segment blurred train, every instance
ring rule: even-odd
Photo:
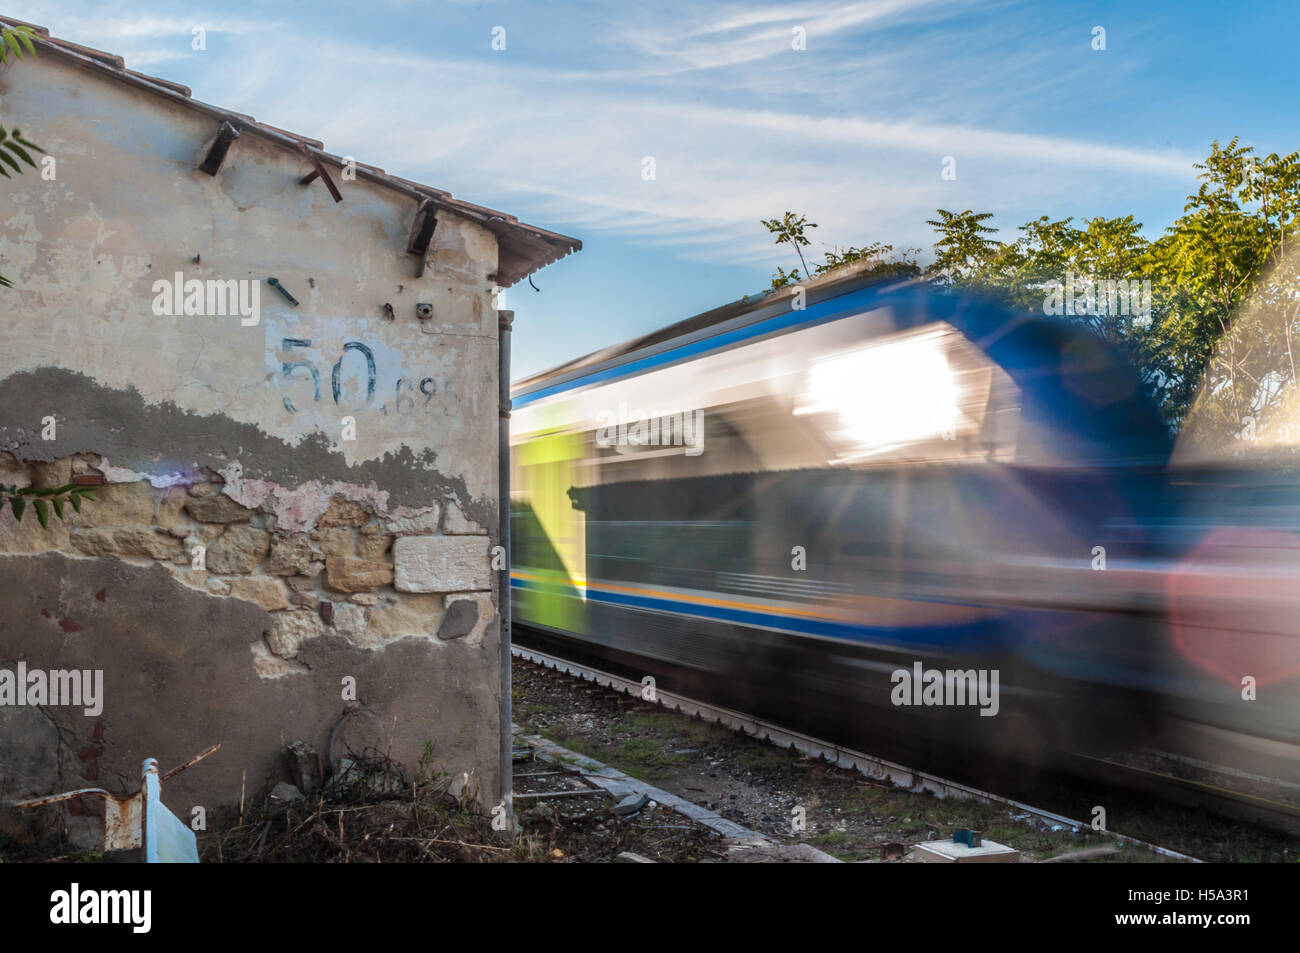
[[[1259,582],[1258,548],[1247,572],[1234,542],[1277,547],[1296,541],[1300,498],[1290,485],[1258,485],[1236,498],[1233,530],[1218,525],[1222,487],[1242,480],[1210,467],[1177,474],[1169,465],[1174,444],[1131,369],[1105,342],[1062,320],[1007,312],[988,300],[932,292],[921,282],[883,283],[852,274],[742,300],[517,382],[512,391],[512,590],[517,639],[585,660],[818,737],[923,767],[953,758],[1041,765],[1061,753],[1136,751],[1148,745],[1258,768],[1261,744],[1284,771],[1296,769],[1299,586]],[[1255,699],[1242,698],[1245,676],[1260,684]],[[1292,528],[1261,528],[1284,511]]]

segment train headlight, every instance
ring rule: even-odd
[[[945,329],[933,329],[926,332],[845,352],[816,361],[808,370],[806,384],[793,411],[797,414],[834,413],[837,422],[832,436],[851,445],[849,456],[866,456],[924,440],[951,438],[961,418],[958,379],[949,363]]]

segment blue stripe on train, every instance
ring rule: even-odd
[[[687,610],[679,600],[610,593],[589,589],[586,600],[623,608],[643,609],[690,617],[700,617],[742,625],[776,629],[802,635],[851,641],[864,644],[910,647],[920,644],[986,652],[997,650],[1003,646],[1007,631],[1006,620],[998,618],[984,619],[953,625],[928,625],[901,627],[882,627],[790,617],[775,613],[693,604]],[[539,589],[544,587],[529,580],[511,579],[512,588]]]
[[[884,296],[880,287],[872,287],[832,298],[802,310],[791,311],[685,345],[558,384],[513,397],[511,406],[519,408],[546,397],[582,386],[637,374],[647,369],[718,349],[775,331],[803,325],[814,326],[860,313]]]

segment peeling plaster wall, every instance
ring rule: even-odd
[[[5,118],[57,161],[53,182],[32,171],[1,182],[0,270],[15,286],[1,292],[10,318],[0,326],[0,482],[13,485],[100,474],[111,487],[76,520],[39,531],[29,511],[21,526],[0,513],[0,667],[104,669],[107,698],[98,719],[65,709],[0,709],[0,799],[98,784],[132,790],[142,757],[155,756],[165,768],[218,741],[225,747],[168,786],[208,808],[237,802],[244,771],[251,791],[287,776],[283,744],[302,739],[322,750],[343,707],[339,680],[351,674],[375,737],[411,770],[429,741],[440,769],[477,786],[485,803],[498,796],[498,619],[486,552],[497,539],[497,330],[492,298],[497,239],[475,223],[440,212],[422,279],[405,247],[416,207],[411,199],[364,181],[339,181],[345,202],[335,205],[322,183],[296,184],[311,167],[302,156],[248,134],[236,141],[216,177],[196,171],[218,124],[162,99],[45,56],[0,70]],[[248,279],[259,284],[260,321],[245,327],[239,315],[157,316],[153,283],[183,279]],[[457,577],[460,592],[427,578],[415,593],[394,589],[394,538],[413,536],[485,564]],[[450,604],[470,600],[479,611],[466,632],[439,631]],[[237,554],[194,571],[190,554],[196,545]],[[313,633],[291,653],[276,633],[288,627]],[[204,499],[225,499],[224,521],[204,518]],[[302,557],[287,575],[275,558],[279,546]],[[296,308],[265,282],[273,276],[298,299]],[[458,536],[484,534],[471,557]],[[69,752],[94,749],[94,770]],[[432,319],[417,320],[416,304],[432,304]],[[47,416],[58,424],[52,440],[41,435]],[[344,439],[344,417],[355,421],[355,440]]]

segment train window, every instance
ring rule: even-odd
[[[837,465],[862,466],[901,462],[951,462],[1011,459],[1016,443],[1020,394],[1010,377],[951,326],[943,322],[874,340],[864,345],[818,356],[808,367],[793,412],[821,430]]]

